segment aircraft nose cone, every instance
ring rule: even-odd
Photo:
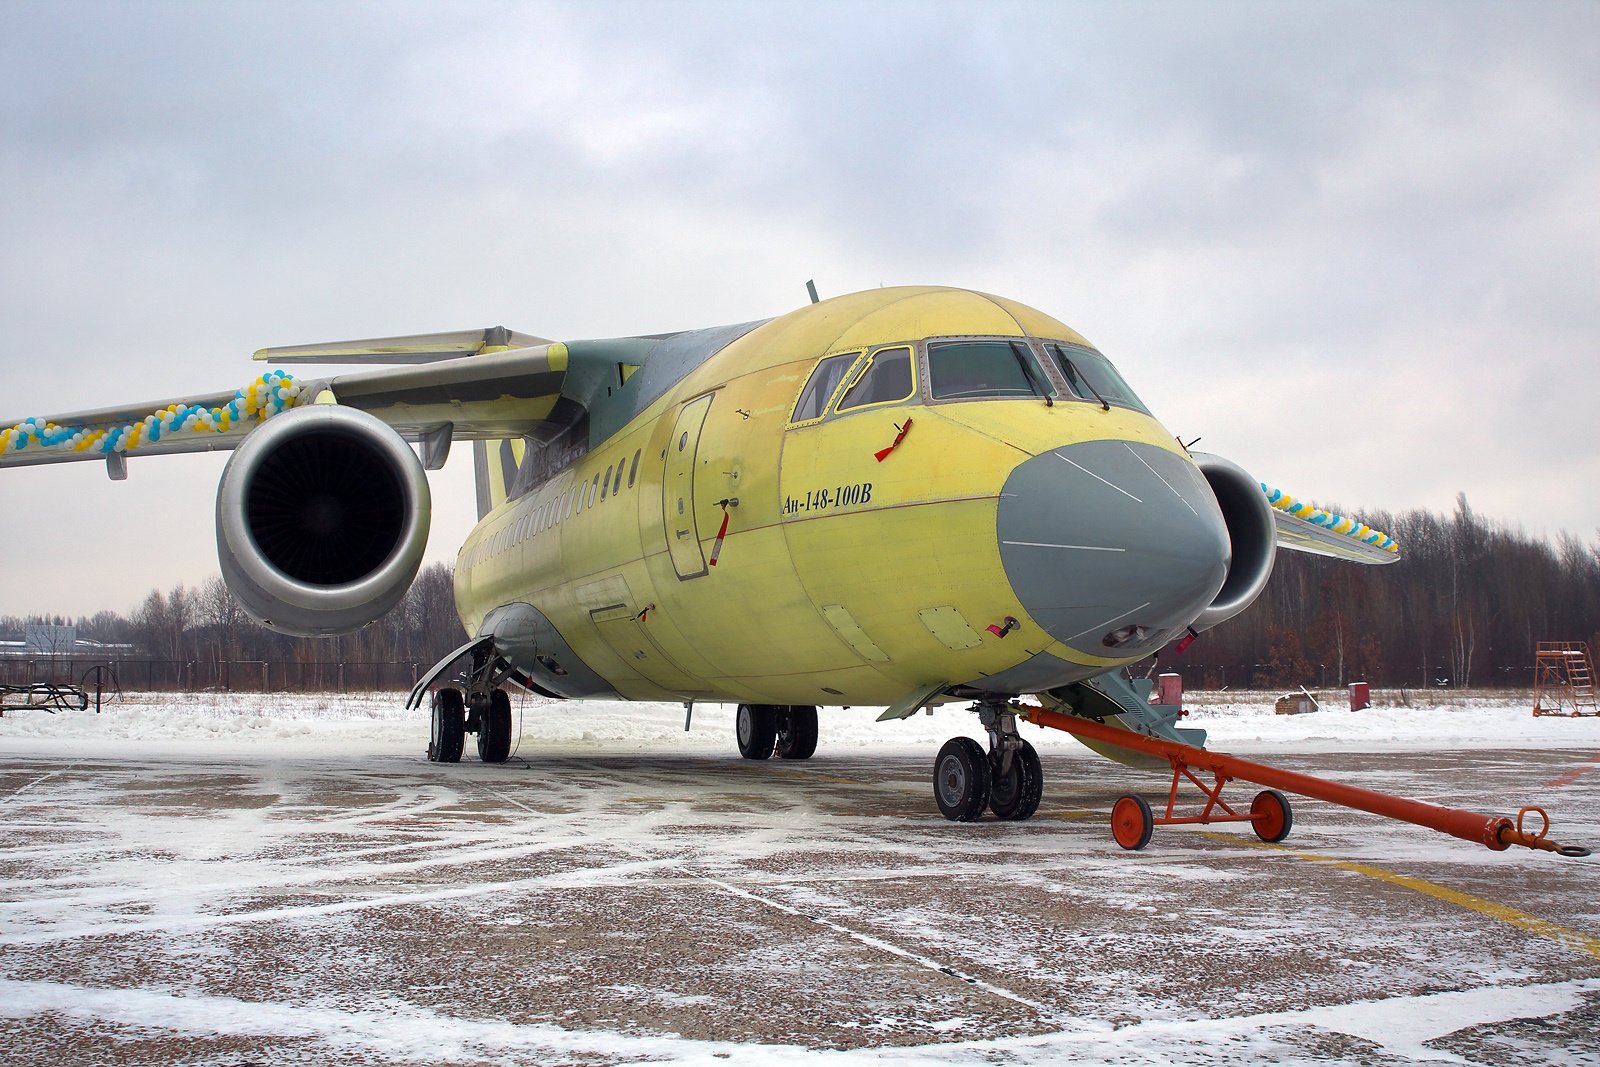
[[[1231,546],[1224,518],[1202,474],[1185,458],[1149,444],[1123,441],[1094,441],[1065,446],[1022,462],[1006,481],[998,506],[998,539],[1004,570],[1022,605],[1037,622],[1064,645],[1093,656],[1120,658],[1150,654],[1181,633],[1216,596],[1227,576]]]

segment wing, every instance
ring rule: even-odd
[[[1273,510],[1279,547],[1369,564],[1386,564],[1396,562],[1400,557],[1399,545],[1393,538],[1354,519],[1322,509],[1262,483],[1261,488]]]
[[[89,460],[104,460],[114,478],[125,475],[125,457],[232,449],[259,424],[288,409],[313,403],[338,403],[364,409],[408,438],[424,442],[430,469],[439,464],[451,438],[485,440],[533,435],[555,411],[567,372],[567,346],[496,328],[490,330],[261,350],[257,358],[281,356],[287,361],[357,362],[363,359],[419,364],[306,380],[281,370],[271,370],[233,392],[198,394],[134,405],[0,422],[0,467]],[[536,342],[507,350],[507,343]]]

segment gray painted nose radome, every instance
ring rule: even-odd
[[[1058,641],[1089,655],[1119,658],[1152,653],[1182,632],[1221,590],[1230,562],[1230,541],[1223,515],[1204,477],[1183,457],[1151,445],[1122,441],[1094,441],[1065,446],[1022,462],[1006,481],[998,506],[998,545],[1006,574],[1024,609]]]

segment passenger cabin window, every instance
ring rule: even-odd
[[[1093,350],[1050,341],[1046,347],[1075,395],[1082,399],[1098,403],[1102,399],[1108,403],[1124,406],[1149,414],[1148,410],[1109,361],[1101,354]]]
[[[1045,396],[1048,388],[1043,370],[1037,364],[1028,345],[1002,340],[931,342],[928,347],[928,364],[932,397],[936,400]]]
[[[821,418],[828,402],[849,368],[859,356],[859,351],[828,356],[821,361],[812,373],[795,408],[791,421],[797,423]]]
[[[844,395],[836,408],[840,411],[876,404],[908,400],[913,394],[912,356],[910,347],[898,347],[875,352],[860,376]]]

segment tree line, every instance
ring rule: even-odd
[[[1563,531],[1552,543],[1477,515],[1461,493],[1453,513],[1344,511],[1397,538],[1402,559],[1390,566],[1364,566],[1294,551],[1279,551],[1273,576],[1259,600],[1239,616],[1206,633],[1181,657],[1172,657],[1162,668],[1182,670],[1190,687],[1275,688],[1343,686],[1355,680],[1392,688],[1530,687],[1536,648],[1538,641],[1584,641],[1600,653],[1600,541],[1592,546]]]
[[[1542,640],[1586,641],[1600,653],[1600,548],[1563,531],[1552,543],[1478,516],[1462,494],[1453,513],[1348,511],[1399,540],[1403,556],[1391,566],[1364,566],[1299,552],[1279,551],[1273,576],[1255,605],[1204,635],[1181,655],[1166,654],[1158,668],[1182,672],[1188,688],[1328,688],[1359,680],[1387,688],[1529,687],[1536,643]],[[249,618],[218,576],[193,589],[152,590],[130,616],[104,611],[76,621],[80,638],[133,645],[141,655],[177,662],[382,663],[429,666],[466,638],[454,611],[453,569],[446,563],[424,567],[399,605],[367,628],[332,639],[295,638],[268,630]],[[27,622],[70,623],[61,617],[0,617],[0,637],[20,641]]]
[[[78,639],[129,647],[105,658],[141,657],[182,664],[242,663],[291,665],[345,663],[419,665],[423,671],[466,639],[455,610],[453,568],[442,561],[422,568],[399,604],[368,627],[332,638],[299,638],[267,629],[247,614],[218,574],[193,588],[180,584],[167,591],[152,589],[132,613],[125,615],[107,610],[75,620],[60,616],[0,617],[0,637],[21,642],[29,624],[76,625]],[[225,679],[228,675],[211,670],[204,677]]]

